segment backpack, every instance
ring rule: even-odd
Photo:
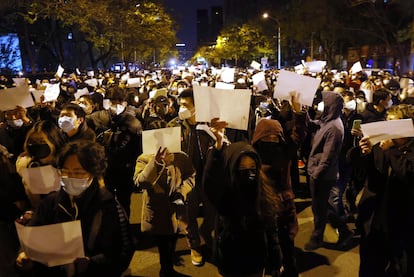
[[[135,248],[130,231],[129,221],[128,216],[121,204],[120,204],[116,198],[116,207],[118,212],[118,216],[120,224],[121,234],[121,240],[122,244],[119,262],[119,271],[124,272],[128,268],[133,256],[135,252]],[[92,223],[92,227],[89,235],[88,246],[91,250],[94,244],[101,225],[103,212],[102,210],[99,210],[95,216]]]

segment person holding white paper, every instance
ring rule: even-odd
[[[17,171],[22,177],[22,178],[26,193],[30,201],[31,207],[33,210],[37,208],[41,199],[41,195],[37,193],[33,193],[31,189],[33,187],[55,188],[54,190],[59,188],[55,183],[53,176],[49,175],[31,175],[36,173],[28,170],[35,167],[44,168],[49,166],[57,172],[56,156],[66,142],[58,127],[52,121],[37,121],[27,134],[24,146],[24,151],[21,153],[16,162],[16,167]],[[46,194],[51,191],[48,191],[43,194]]]
[[[412,250],[414,239],[412,233],[414,226],[413,216],[414,210],[412,204],[414,193],[412,182],[414,175],[414,137],[408,137],[382,141],[374,145],[371,142],[369,136],[364,136],[359,143],[359,147],[354,149],[351,156],[351,162],[365,168],[367,172],[367,180],[358,206],[359,212],[356,224],[361,229],[360,250],[360,263],[359,276],[414,276],[414,256]],[[387,120],[399,119],[413,117],[398,107],[394,107],[387,112]]]
[[[61,177],[61,190],[50,194],[41,202],[33,217],[29,222],[28,226],[40,226],[77,220],[81,220],[81,226],[85,256],[74,258],[73,264],[51,267],[47,267],[30,259],[25,252],[21,252],[17,258],[16,263],[20,269],[30,271],[35,276],[120,276],[129,264],[133,251],[128,228],[128,220],[122,208],[111,193],[104,188],[103,175],[107,166],[104,148],[97,143],[84,141],[78,141],[67,144],[59,154],[58,161]]]
[[[201,183],[205,162],[207,152],[210,146],[214,145],[215,141],[215,137],[206,124],[201,124],[196,121],[193,89],[190,88],[183,91],[179,96],[178,101],[180,105],[178,117],[169,122],[169,126],[180,126],[182,137],[181,149],[189,155],[192,164],[196,171],[195,187],[190,193],[188,197],[188,203],[190,207],[188,217],[188,232],[187,236],[191,249],[191,256],[193,265],[199,266],[204,263],[204,257],[209,254],[204,252],[210,252],[213,246],[212,232],[214,228],[215,210],[207,198],[201,187]],[[200,227],[197,220],[200,203],[203,203],[203,210],[204,218]],[[202,251],[203,240],[205,244],[204,251]]]
[[[180,217],[187,212],[188,208],[187,203],[189,194],[195,186],[195,171],[187,154],[181,152],[169,153],[167,148],[161,146],[155,154],[142,154],[138,157],[135,168],[134,179],[135,184],[138,188],[143,190],[142,202],[141,230],[154,235],[158,249],[160,258],[160,277],[164,277],[179,276],[173,267],[174,263],[173,261],[178,232],[185,228],[182,224],[183,218]]]

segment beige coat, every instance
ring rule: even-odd
[[[164,164],[157,164],[155,161],[155,155],[142,154],[137,159],[134,176],[134,181],[135,185],[143,190],[141,222],[141,230],[144,232],[149,232],[160,235],[174,234],[186,227],[181,225],[181,220],[186,214],[185,210],[187,206],[178,206],[172,203],[170,196],[177,192],[183,196],[185,202],[187,194],[193,189],[195,182],[195,171],[188,156],[182,152],[176,153],[168,154]]]

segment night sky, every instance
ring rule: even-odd
[[[187,47],[186,48],[190,50],[196,47],[197,34],[196,33],[196,13],[197,9],[208,9],[212,6],[223,6],[223,0],[199,0],[195,1],[191,0],[164,0],[165,6],[169,9],[173,9],[172,16],[176,21],[179,25],[180,29],[178,30],[177,35],[179,43],[185,43]]]

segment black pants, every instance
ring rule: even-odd
[[[177,239],[177,235],[155,235],[155,239],[158,249],[160,258],[161,272],[165,273],[166,274],[173,271],[174,259],[175,250]]]

